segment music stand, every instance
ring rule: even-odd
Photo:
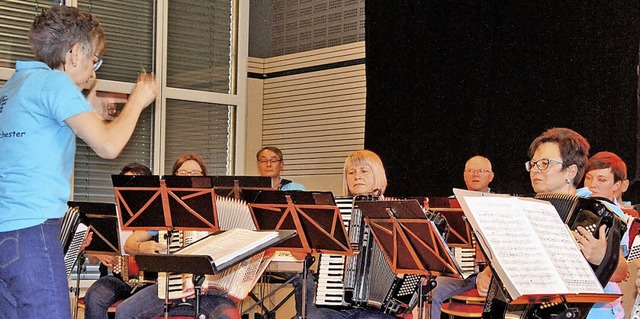
[[[81,258],[86,253],[93,253],[115,255],[120,255],[120,242],[117,217],[115,205],[111,203],[99,203],[68,201],[67,206],[77,210],[79,215],[79,221],[88,227],[86,234],[93,231],[93,236],[91,242],[83,251],[78,251],[79,255],[76,261],[77,265],[76,282],[76,286],[74,290],[75,304],[74,314],[73,318],[76,318],[78,314],[78,308],[80,277],[82,265]]]
[[[116,202],[120,216],[121,230],[165,230],[170,231],[181,230],[206,231],[215,232],[219,230],[214,190],[210,176],[165,176],[161,181],[158,176],[144,176],[112,175]]]
[[[177,230],[184,230],[217,232],[219,230],[213,185],[210,177],[202,176],[165,176],[162,180],[157,176],[145,176],[111,175],[118,209],[121,230],[166,230],[168,234],[166,241],[167,247],[170,247],[172,233]],[[165,318],[169,318],[169,296],[167,283],[165,293],[165,303],[164,310]],[[200,309],[196,309],[197,316]]]
[[[426,291],[421,291],[420,299],[436,286],[435,276],[440,275],[462,278],[462,271],[452,256],[450,251],[434,224],[427,218],[419,203],[415,200],[396,200],[392,201],[363,201],[357,203],[370,230],[385,256],[387,262],[395,274],[411,274],[422,275],[429,278],[426,287]],[[422,300],[419,307],[422,315]]]
[[[446,219],[449,226],[449,231],[446,242],[449,247],[473,248],[472,230],[464,215],[462,208],[438,208],[430,206],[429,210],[441,214]]]
[[[311,261],[311,253],[321,253],[340,254],[349,256],[353,254],[339,209],[335,205],[333,195],[329,192],[281,191],[272,190],[255,193],[250,199],[249,207],[256,226],[258,230],[295,230],[297,235],[275,246],[283,250],[308,254],[303,263],[302,284],[302,311],[301,318],[306,318],[306,292],[307,276]]]
[[[216,194],[223,197],[231,197],[237,199],[243,199],[243,190],[272,190],[271,182],[271,178],[267,176],[211,176]]]
[[[83,250],[88,253],[115,255],[120,255],[122,251],[121,246],[121,241],[115,204],[111,203],[101,203],[85,202],[69,201],[68,206],[77,208],[80,214],[80,222],[88,226],[88,230],[94,234],[90,244]]]

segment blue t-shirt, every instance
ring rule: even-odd
[[[52,69],[42,62],[34,61],[17,61],[15,74],[0,88],[0,232],[21,229],[37,225],[50,218],[61,218],[66,211],[71,189],[70,181],[75,155],[75,135],[64,121],[68,118],[84,112],[91,111],[91,107],[79,89],[69,76],[61,71]]]
[[[304,191],[306,190],[304,186],[301,184],[295,182],[291,182],[282,186],[281,190],[285,191],[290,190],[295,190]]]

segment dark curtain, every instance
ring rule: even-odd
[[[605,150],[615,152],[626,161],[630,178],[635,177],[638,143],[637,65],[640,34],[640,1],[632,0],[605,2],[565,1],[522,2],[474,1],[396,1],[366,0],[366,44],[367,100],[365,147],[379,154],[384,162],[389,180],[388,195],[403,196],[449,196],[453,187],[464,188],[463,171],[465,161],[477,153],[491,158],[496,176],[492,188],[501,193],[528,194],[532,191],[524,166],[530,142],[547,128],[568,127],[584,135],[591,143],[591,154]]]

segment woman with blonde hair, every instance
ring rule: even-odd
[[[343,194],[348,195],[373,195],[382,196],[387,186],[387,180],[385,170],[382,162],[378,155],[369,150],[364,149],[350,153],[345,161],[343,175]],[[315,297],[316,284],[313,280],[313,276],[309,276],[307,283],[307,308],[306,314],[309,319],[323,318],[342,319],[393,319],[394,317],[379,310],[354,307],[339,310],[323,307],[317,307],[313,304]],[[295,281],[294,284],[296,291],[296,300],[298,306],[302,300],[301,291],[301,281]]]
[[[383,195],[387,185],[387,180],[385,170],[382,162],[378,155],[369,150],[364,149],[350,153],[345,162],[343,176],[343,194],[347,195],[370,194]]]

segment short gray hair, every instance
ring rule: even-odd
[[[83,46],[91,48],[91,44],[102,44],[105,40],[105,33],[99,21],[93,14],[83,12],[74,7],[62,6],[54,6],[50,8],[43,10],[42,13],[35,17],[29,33],[29,40],[36,59],[43,62],[53,69],[58,68],[65,63],[65,56],[72,46],[77,43]],[[89,50],[88,55],[94,53]]]

